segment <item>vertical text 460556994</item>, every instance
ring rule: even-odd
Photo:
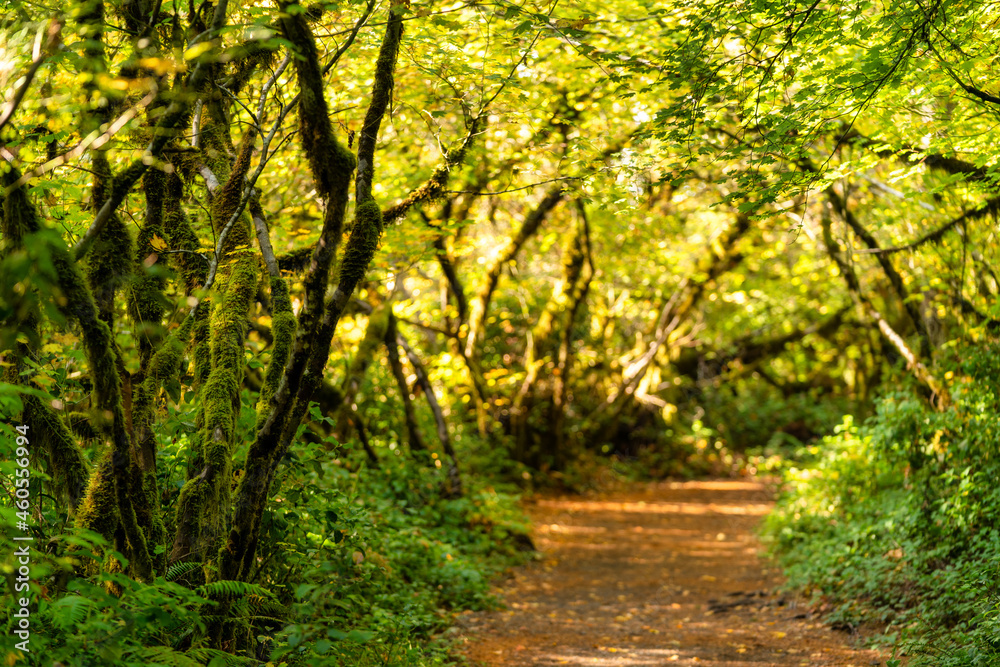
[[[15,592],[21,595],[16,601],[15,615],[17,622],[14,631],[20,641],[14,645],[20,651],[29,652],[30,630],[30,557],[29,544],[33,539],[30,533],[30,454],[27,424],[15,427],[19,434],[16,439],[15,462],[15,500],[17,527],[22,533],[13,537],[16,544],[14,554],[19,566],[15,578]]]

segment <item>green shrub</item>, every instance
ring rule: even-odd
[[[790,586],[800,587],[833,604],[833,620],[854,624],[872,620],[886,625],[885,641],[898,640],[899,649],[915,656],[910,665],[994,665],[1000,659],[998,589],[1000,545],[1000,427],[997,350],[987,347],[967,350],[941,372],[951,381],[954,407],[944,412],[932,411],[914,392],[900,391],[881,397],[875,415],[860,427],[848,416],[835,434],[807,449],[805,465],[785,469],[784,489],[774,513],[765,522],[764,533],[785,568]]]
[[[15,605],[4,605],[2,656],[13,664],[86,666],[93,665],[263,665],[403,665],[415,667],[452,664],[445,631],[458,611],[493,607],[489,581],[501,570],[525,558],[517,543],[528,527],[513,491],[495,488],[481,475],[465,474],[463,497],[448,497],[445,470],[401,450],[391,436],[372,435],[382,460],[378,469],[366,468],[364,455],[345,442],[299,443],[283,465],[264,518],[257,568],[249,583],[217,581],[204,585],[187,581],[192,565],[177,564],[151,583],[139,583],[123,575],[117,562],[96,563],[94,554],[107,546],[99,535],[71,530],[72,521],[40,492],[33,524],[34,547],[31,551],[31,653],[15,652]],[[176,497],[175,482],[185,467],[168,441],[159,460],[165,513]],[[208,648],[205,631],[223,616],[246,649],[241,657]],[[1,507],[6,535],[18,534],[14,508]],[[0,564],[10,578],[17,569],[16,560],[9,554]],[[12,479],[14,461],[0,461],[0,475]],[[101,575],[85,576],[87,562],[103,566]],[[164,432],[163,438],[183,437],[183,433]]]

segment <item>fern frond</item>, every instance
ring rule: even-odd
[[[284,617],[288,615],[288,609],[282,604],[273,598],[267,598],[260,596],[252,595],[247,598],[249,608],[253,613],[271,616]]]
[[[77,595],[68,595],[56,601],[52,606],[54,611],[53,620],[56,625],[63,628],[77,627],[86,619],[93,604],[90,599]]]
[[[148,647],[143,647],[136,652],[135,657],[141,659],[146,666],[153,667],[202,667],[203,663],[198,661],[192,657],[166,646],[152,646]]]
[[[203,665],[208,664],[214,660],[225,667],[256,667],[259,663],[258,661],[247,657],[236,656],[221,650],[204,647],[190,649],[186,655],[191,658],[197,661],[199,665]]]
[[[176,563],[170,567],[164,575],[164,579],[167,581],[173,581],[189,573],[202,567],[199,562],[184,562]]]
[[[243,598],[250,595],[254,595],[273,599],[273,594],[262,586],[245,582],[230,580],[218,580],[198,587],[195,592],[199,595],[213,600]]]

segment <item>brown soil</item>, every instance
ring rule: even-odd
[[[527,505],[535,525],[534,540],[542,559],[517,571],[501,590],[506,610],[465,614],[459,618],[470,664],[517,667],[560,665],[635,667],[654,665],[686,665],[738,667],[773,665],[829,665],[867,667],[885,663],[876,652],[855,648],[858,637],[826,627],[800,602],[775,590],[781,582],[777,570],[760,557],[755,528],[770,508],[772,495],[764,484],[748,481],[661,482],[620,492],[536,499]]]

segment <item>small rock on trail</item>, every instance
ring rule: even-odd
[[[852,648],[857,638],[824,626],[794,599],[776,594],[780,574],[760,558],[755,531],[762,516],[770,510],[772,495],[764,484],[753,481],[662,482],[586,496],[568,496],[534,499],[528,509],[535,523],[535,542],[542,554],[541,561],[521,569],[502,588],[505,610],[465,614],[459,618],[470,664],[492,667],[578,666],[639,667],[658,665],[697,665],[707,667],[750,667],[798,665],[868,667],[885,663],[876,652]]]

